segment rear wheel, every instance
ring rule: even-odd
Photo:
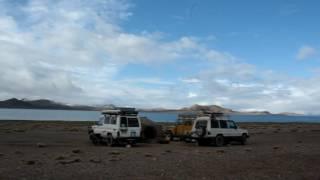
[[[219,147],[220,147],[224,145],[224,137],[221,135],[217,135],[215,139],[215,145]]]
[[[247,143],[247,135],[245,134],[243,134],[241,138],[241,144],[244,145]]]

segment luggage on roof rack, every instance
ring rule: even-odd
[[[138,113],[139,112],[134,109],[136,108],[130,108],[122,107],[118,107],[120,108],[103,110],[102,111],[101,113],[104,114],[119,115],[137,115]]]

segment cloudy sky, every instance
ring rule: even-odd
[[[274,112],[290,112],[320,114],[320,27],[318,23],[320,0],[266,1],[245,0],[241,1],[190,0],[182,1],[164,0],[160,1],[140,0],[135,1],[113,0],[0,0],[0,100],[14,97],[32,99],[45,98],[72,104],[112,104],[142,107],[157,107],[176,108],[198,104],[214,104],[238,110],[268,110]]]

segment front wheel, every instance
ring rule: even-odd
[[[95,145],[99,145],[101,141],[99,137],[93,133],[90,133],[89,137],[93,144]]]
[[[245,134],[243,134],[241,138],[241,144],[244,145],[247,143],[247,135]]]
[[[221,135],[217,135],[215,139],[215,145],[218,147],[220,147],[224,145],[224,137]]]
[[[109,146],[109,147],[113,146],[114,142],[114,140],[111,134],[109,134],[106,139],[107,146]]]

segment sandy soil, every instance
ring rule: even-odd
[[[244,146],[235,144],[219,148],[211,146],[205,147],[198,147],[195,143],[173,142],[169,144],[140,144],[133,148],[117,147],[93,146],[88,139],[86,123],[67,122],[20,122],[0,121],[0,179],[111,179],[293,179],[301,179],[316,180],[320,179],[320,124],[288,124],[250,123],[240,124],[242,128],[247,128],[251,134],[248,144]]]

